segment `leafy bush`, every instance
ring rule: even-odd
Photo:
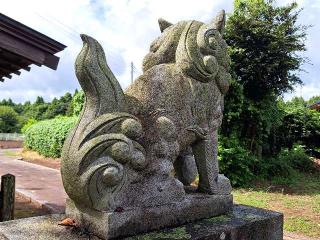
[[[287,149],[282,149],[280,153],[272,157],[268,157],[258,158],[247,150],[237,137],[233,136],[229,137],[221,137],[219,143],[218,156],[220,167],[220,171],[230,179],[232,185],[236,187],[241,186],[245,186],[249,184],[257,178],[270,180],[275,177],[288,178],[294,175],[295,171],[304,172],[308,172],[314,170],[314,165],[312,160],[306,153],[304,147],[301,145],[295,145],[291,150]]]
[[[297,170],[301,172],[308,172],[313,170],[314,168],[313,162],[310,157],[306,153],[304,147],[301,145],[296,145],[290,150],[284,149],[275,157],[264,158],[260,165],[261,169],[259,174],[266,179],[270,179],[273,177],[288,177],[294,174],[294,170]]]
[[[32,118],[31,118],[29,119],[28,119],[26,123],[25,123],[21,129],[21,133],[25,133],[32,125],[38,122],[38,121]]]
[[[221,138],[219,142],[218,156],[220,167],[220,171],[227,176],[230,180],[233,186],[242,186],[247,184],[251,182],[255,177],[254,173],[255,169],[256,162],[259,160],[254,156],[247,150],[245,148],[236,137],[231,137],[229,138]]]
[[[306,172],[310,171],[314,169],[314,165],[312,159],[307,155],[303,146],[301,145],[295,145],[292,150],[287,150],[287,149],[283,151],[282,152],[280,156],[282,158],[289,162],[294,169],[301,171]]]
[[[274,178],[272,177],[283,177],[287,178],[288,177],[293,173],[293,169],[288,158],[283,157],[281,153],[277,156],[273,157],[269,157],[263,158],[259,165],[259,169],[258,174],[260,178],[270,180]]]
[[[29,149],[36,151],[42,155],[49,157],[60,157],[63,144],[66,137],[70,130],[75,126],[78,117],[59,117],[54,119],[41,121],[30,126],[25,133],[25,146]]]

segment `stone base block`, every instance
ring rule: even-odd
[[[235,205],[229,214],[209,218],[190,223],[174,228],[168,228],[144,234],[122,239],[131,240],[157,240],[161,239],[172,240],[176,239],[185,240],[276,240],[283,240],[283,216],[281,213],[240,205]],[[80,228],[59,226],[58,222],[67,217],[63,214],[58,214],[17,220],[0,223],[0,240],[91,240],[99,240],[100,238],[90,234]]]
[[[67,200],[66,215],[75,220],[79,227],[103,239],[110,239],[118,237],[130,236],[149,231],[156,230],[167,227],[178,226],[188,222],[220,215],[225,214],[232,211],[233,202],[232,201],[232,195],[211,195],[197,193],[193,194],[188,194],[184,201],[155,207],[145,208],[121,209],[114,212],[100,212],[75,206],[71,200]]]
[[[171,240],[175,239],[208,240],[283,240],[283,214],[276,212],[247,206],[235,205],[232,212],[228,214],[205,219],[191,223],[175,228],[166,229],[132,237],[122,239],[129,240],[151,240],[166,239]]]

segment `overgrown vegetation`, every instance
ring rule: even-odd
[[[220,134],[219,154],[221,170],[231,181],[234,186],[244,186],[250,184],[254,180],[263,178],[268,179],[275,177],[288,177],[296,170],[308,172],[313,170],[313,161],[306,153],[316,156],[319,146],[320,128],[320,113],[308,108],[308,104],[302,99],[295,99],[285,103],[282,99],[282,94],[291,90],[295,85],[303,83],[297,75],[306,59],[302,58],[298,53],[306,50],[305,43],[307,26],[298,25],[297,20],[301,11],[295,3],[284,6],[277,6],[273,0],[234,0],[234,12],[229,16],[226,27],[225,37],[229,47],[229,51],[232,62],[233,79],[225,100],[225,114]],[[311,101],[318,99],[315,97]]]
[[[234,0],[234,12],[229,16],[226,27],[225,36],[227,42],[229,46],[229,52],[232,62],[232,67],[234,79],[229,92],[226,98],[225,109],[226,121],[224,121],[221,133],[225,136],[236,135],[240,140],[246,144],[248,149],[255,154],[261,156],[263,145],[268,142],[268,137],[274,128],[278,127],[281,123],[282,116],[282,112],[279,108],[277,102],[282,93],[292,90],[295,85],[302,82],[296,73],[300,68],[305,59],[296,54],[300,51],[305,51],[306,26],[300,26],[296,24],[300,12],[297,8],[297,4],[293,3],[287,6],[280,7],[276,6],[272,0]]]

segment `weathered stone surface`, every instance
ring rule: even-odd
[[[76,60],[76,74],[85,94],[84,109],[77,125],[68,137],[63,148],[61,170],[65,191],[76,207],[67,206],[67,213],[96,213],[78,223],[84,228],[88,225],[105,224],[101,227],[89,229],[93,232],[105,237],[124,233],[121,218],[115,218],[117,214],[105,215],[121,209],[132,209],[128,216],[128,222],[132,225],[152,208],[150,218],[154,219],[155,224],[147,224],[142,228],[128,228],[130,233],[151,230],[155,225],[166,226],[224,213],[231,209],[231,185],[227,178],[219,174],[217,154],[218,138],[218,129],[221,124],[224,94],[228,91],[230,76],[226,42],[222,37],[225,21],[225,14],[223,10],[213,21],[207,24],[197,21],[183,21],[173,24],[162,19],[158,20],[162,35],[152,43],[143,63],[143,74],[134,81],[124,93],[107,64],[103,48],[96,40],[86,35],[81,35],[84,45]],[[198,198],[184,189],[195,179],[197,172],[199,175]],[[175,213],[177,218],[168,218],[169,211]],[[210,199],[201,205],[199,199]],[[187,210],[193,214],[178,215]],[[163,221],[156,222],[157,217]],[[109,232],[102,233],[102,229]]]
[[[113,212],[103,212],[85,208],[81,208],[81,206],[75,206],[71,200],[67,201],[67,210],[66,214],[77,222],[81,226],[89,232],[92,232],[103,239],[110,239],[121,236],[133,235],[138,233],[145,232],[166,227],[181,225],[181,224],[195,220],[220,215],[229,211],[232,207],[232,199],[231,195],[207,195],[196,193],[192,194],[188,194],[186,198],[180,202],[173,202],[169,204],[151,207],[139,208],[123,209]]]
[[[126,240],[151,240],[168,239],[172,240],[176,239],[221,240],[282,240],[283,215],[280,213],[246,206],[236,205],[231,213],[186,224],[176,228],[166,228],[166,229],[126,238]],[[49,215],[47,216],[30,218],[0,223],[0,240],[56,240],[60,239],[67,240],[99,240],[96,236],[90,235],[86,232],[77,228],[58,226],[57,223],[62,219],[64,219],[65,215]]]

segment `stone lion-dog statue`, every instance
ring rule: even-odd
[[[174,24],[162,19],[158,19],[162,35],[152,42],[149,53],[145,57],[143,63],[143,73],[124,92],[107,64],[103,48],[94,38],[82,34],[83,47],[76,60],[75,67],[77,77],[85,94],[85,103],[77,125],[69,135],[64,144],[61,170],[64,186],[69,198],[67,204],[67,215],[71,216],[83,227],[103,238],[124,236],[207,217],[223,214],[233,208],[230,181],[219,172],[217,154],[217,132],[222,120],[223,100],[229,86],[229,58],[227,52],[227,45],[222,36],[225,23],[225,14],[223,10],[208,25],[198,21],[182,21]],[[199,174],[199,183],[197,188],[189,186]]]

